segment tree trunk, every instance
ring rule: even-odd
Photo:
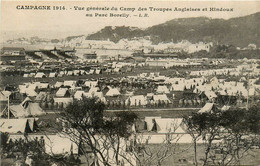
[[[197,159],[197,146],[196,139],[194,139],[194,162],[195,166],[199,165],[198,164]]]

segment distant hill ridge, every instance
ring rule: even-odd
[[[122,39],[130,39],[135,37],[139,37],[150,36],[153,43],[166,42],[178,42],[183,40],[187,40],[194,43],[201,41],[208,42],[212,42],[237,46],[242,47],[246,47],[248,44],[253,43],[260,47],[260,20],[260,12],[246,16],[228,19],[229,20],[219,19],[213,19],[205,17],[183,18],[174,19],[166,22],[162,24],[156,25],[145,29],[141,29],[136,27],[116,26],[118,27],[107,26],[95,33],[88,35],[85,39],[92,40],[106,40],[108,39],[116,43],[117,42]]]

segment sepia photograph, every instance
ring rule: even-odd
[[[67,0],[63,1],[11,0],[1,0],[0,69],[0,165],[5,166],[210,166],[255,166],[260,165],[260,1],[161,1],[149,0],[141,1],[129,0],[99,1]]]

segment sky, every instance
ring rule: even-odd
[[[149,1],[135,2],[124,2],[120,1],[102,2],[101,1],[95,2],[87,1],[89,2],[73,1],[51,1],[47,2],[35,1],[17,1],[3,0],[1,3],[1,36],[2,40],[6,40],[21,37],[27,37],[38,36],[42,38],[56,38],[60,39],[68,36],[83,35],[87,35],[98,31],[106,26],[132,26],[142,28],[146,28],[155,25],[160,24],[173,19],[179,18],[196,17],[203,16],[213,18],[221,18],[226,19],[243,16],[255,13],[260,11],[260,1],[234,1],[230,2],[222,1],[215,1],[207,2],[203,1],[197,2],[192,1],[164,2]],[[33,6],[37,5],[54,6],[65,6],[66,10],[18,10],[16,6],[28,5]],[[160,8],[171,8],[173,11],[175,7],[180,8],[200,8],[201,11],[191,12],[170,11],[166,12],[158,11],[149,11],[149,7]],[[128,14],[132,17],[125,18],[105,17],[87,17],[86,13],[95,15],[95,13],[104,14],[116,13],[117,14]],[[118,11],[96,11],[90,12],[86,11],[86,7],[105,7],[109,8],[114,7],[118,8]],[[221,8],[233,8],[232,12],[228,11],[218,12],[202,11],[203,7],[208,9],[212,7]],[[135,12],[129,11],[121,11],[119,7],[128,8],[135,8]],[[133,16],[134,15],[144,14],[146,12],[149,16],[148,18]],[[136,10],[140,7],[143,8],[148,8],[148,11],[141,12]],[[84,7],[84,10],[74,10],[74,6]]]

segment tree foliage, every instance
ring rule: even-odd
[[[203,161],[203,165],[213,164],[216,165],[222,165],[239,164],[240,159],[244,157],[251,148],[255,146],[259,146],[259,124],[260,116],[258,106],[254,106],[249,109],[250,110],[235,108],[225,111],[217,109],[212,112],[198,113],[194,113],[190,116],[184,117],[184,122],[187,126],[187,131],[192,137],[195,145],[199,139],[203,139],[205,150]],[[198,147],[194,146],[194,159],[197,166],[197,154],[196,153],[197,148]],[[218,154],[217,151],[221,151]]]
[[[98,163],[100,162],[104,165],[111,165],[120,163],[120,157],[124,158],[123,152],[122,148],[125,142],[131,134],[130,125],[131,127],[137,117],[134,113],[129,112],[117,113],[111,117],[105,117],[104,114],[105,105],[101,101],[96,98],[86,98],[84,96],[82,100],[74,100],[60,115],[60,120],[63,125],[63,134],[67,136],[78,145],[83,154],[86,154],[86,149],[89,148],[94,157],[94,162]],[[113,151],[113,156],[109,155],[111,150]]]

